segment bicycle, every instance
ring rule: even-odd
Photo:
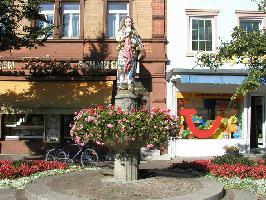
[[[66,152],[63,148],[54,148],[49,150],[46,154],[45,160],[50,161],[57,161],[67,163],[74,163],[75,161],[79,161],[82,166],[97,166],[99,162],[98,154],[97,153],[94,149],[90,148],[90,146],[91,145],[87,144],[83,146],[80,146],[76,144],[72,144],[70,145],[79,147],[79,150],[73,155],[75,156],[70,156],[70,152]]]

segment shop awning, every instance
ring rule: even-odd
[[[181,83],[185,83],[208,84],[243,84],[241,83],[245,80],[246,76],[238,76],[220,75],[181,75]]]
[[[66,113],[70,111],[77,110],[93,105],[106,104],[110,104],[112,99],[113,85],[113,81],[44,81],[0,81],[0,93],[1,113],[33,112],[48,113],[50,112],[55,113]]]

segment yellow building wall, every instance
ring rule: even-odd
[[[43,108],[50,109],[48,108],[65,109],[85,108],[92,105],[106,104],[110,104],[112,97],[113,81],[106,81],[74,82],[60,81],[42,82],[20,81],[0,81],[0,91],[1,113],[8,113],[12,111],[12,109],[21,108],[32,109]]]

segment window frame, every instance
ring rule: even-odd
[[[261,30],[264,29],[265,29],[266,25],[266,13],[259,11],[254,11],[240,10],[236,10],[235,12],[237,19],[237,26],[240,27],[240,22],[241,20],[254,21],[261,21]]]
[[[209,19],[211,20],[212,32],[212,51],[203,51],[206,52],[214,52],[218,45],[217,34],[217,19],[219,12],[219,10],[215,10],[193,9],[185,9],[186,14],[187,18],[187,38],[188,36],[187,43],[187,51],[186,56],[189,57],[193,57],[200,51],[193,51],[192,48],[192,19]]]
[[[192,22],[193,18],[195,20],[209,20],[211,21],[212,35],[211,39],[212,45],[212,52],[214,47],[213,40],[213,26],[212,28],[213,24],[213,18],[199,17],[190,17],[190,33],[191,45],[190,43],[191,47],[191,51],[193,52],[196,51],[192,49],[192,45],[193,47],[192,42],[193,42],[192,35],[192,29],[193,31],[192,26]],[[206,41],[208,40],[203,40],[197,39],[199,40],[195,40],[199,42],[200,41]],[[209,51],[203,51],[206,52],[211,52]],[[197,50],[196,52],[198,52]],[[204,30],[205,32],[205,29]]]
[[[81,26],[80,28],[81,18],[81,14],[80,16],[81,8],[80,3],[76,2],[72,2],[64,1],[66,2],[62,2],[61,10],[60,15],[61,22],[60,27],[61,36],[63,36],[60,38],[65,39],[78,39],[80,38]],[[63,22],[63,18],[64,14],[70,14],[70,22],[69,27],[73,27],[72,26],[72,23],[73,15],[78,14],[79,16],[79,28],[78,26],[79,35],[76,37],[74,37],[64,36],[64,32],[63,29],[64,31],[63,27],[64,29]],[[64,4],[74,4],[72,3],[77,3],[78,6],[79,4],[79,10],[67,10],[67,12],[64,12],[63,5]],[[71,28],[69,28],[68,33],[68,34],[72,34],[73,36],[73,29]]]
[[[53,24],[55,24],[55,14],[56,16],[55,9],[56,11],[55,7],[55,5],[56,7],[55,2],[44,2],[41,4],[53,4],[53,11],[44,10],[40,10],[39,14],[42,15],[44,15],[47,20],[46,16],[49,15],[51,15],[52,13],[53,17]],[[47,39],[52,39],[54,38],[54,34],[55,28],[54,30],[53,28],[52,33]],[[36,25],[39,26],[39,23],[38,20]],[[44,24],[48,24],[47,22],[43,22]],[[47,26],[44,26],[45,29]]]
[[[47,39],[49,39],[49,41],[56,40],[74,40],[83,39],[84,37],[84,12],[85,0],[48,0],[45,2],[43,2],[43,4],[48,3],[53,3],[54,5],[54,24],[53,35]],[[78,3],[79,5],[79,37],[63,37],[62,26],[63,9],[62,7],[64,3]],[[35,22],[32,23],[36,26],[38,25],[35,20]]]
[[[242,27],[241,26],[242,19],[244,22],[250,22],[248,23],[253,22],[260,22],[259,26],[259,30],[262,30],[263,28],[263,21],[259,19],[255,19],[245,18],[240,18],[239,21],[239,27],[244,28]],[[253,29],[252,31],[254,31]]]
[[[111,40],[115,40],[115,38],[109,38],[108,27],[108,13],[109,15],[108,8],[108,3],[111,2],[127,2],[128,4],[128,10],[129,16],[133,17],[133,0],[104,0],[103,5],[103,32],[106,38],[110,39]]]

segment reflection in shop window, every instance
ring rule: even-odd
[[[70,128],[71,130],[70,124],[72,124],[74,119],[74,115],[63,115],[63,130],[64,138],[67,139],[71,139],[70,132]]]
[[[197,114],[192,116],[192,120],[196,126],[200,130],[209,130],[217,116],[222,116],[222,122],[218,130],[214,134],[211,138],[214,139],[225,139],[242,138],[242,120],[243,104],[243,100],[241,99],[231,103],[230,98],[218,98],[214,96],[210,97],[203,97],[201,98],[195,94],[190,93],[189,97],[185,96],[177,99],[177,113],[179,114],[181,109],[196,109]],[[186,120],[184,116],[181,116],[181,120],[180,133],[179,137],[185,139],[195,138],[193,134],[189,129],[186,123]]]
[[[20,138],[42,138],[44,134],[44,117],[43,115],[31,114],[10,114],[8,115],[4,115],[4,135],[8,137],[9,136],[17,136]]]

